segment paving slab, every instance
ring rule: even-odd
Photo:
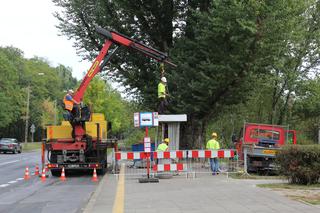
[[[158,183],[138,183],[138,179],[125,179],[124,208],[124,212],[143,212],[154,213],[163,212],[167,213],[208,212],[241,213],[258,212],[265,213],[269,212],[296,213],[309,213],[320,212],[320,206],[308,204],[292,200],[271,190],[264,188],[256,187],[256,184],[267,183],[285,182],[282,180],[241,180],[228,178],[224,175],[216,176],[208,176],[192,179],[187,179],[180,177],[174,177],[171,179],[163,179]],[[97,191],[91,198],[88,204],[85,212],[112,212],[118,180],[114,175],[106,175],[98,187]]]

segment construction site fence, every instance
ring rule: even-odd
[[[180,150],[160,152],[149,152],[151,153],[143,152],[115,152],[113,162],[114,160],[113,169],[115,174],[118,174],[120,165],[124,164],[125,170],[123,174],[128,178],[154,177],[167,175],[189,178],[195,178],[204,175],[212,175],[213,173],[210,166],[210,158],[218,158],[219,166],[218,173],[228,175],[231,173],[237,173],[243,170],[243,162],[239,160],[235,149],[222,149],[220,150]]]

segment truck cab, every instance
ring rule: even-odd
[[[287,144],[296,144],[296,130],[290,130],[285,126],[262,124],[245,123],[242,133],[242,137],[238,140],[234,142],[239,156],[239,159],[244,161],[245,170],[249,172],[256,172],[266,170],[274,170],[275,166],[273,162],[275,158],[277,151],[283,146]]]

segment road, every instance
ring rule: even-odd
[[[34,174],[35,166],[38,162],[40,166],[40,151],[33,152],[18,154],[0,154],[0,213],[18,213],[22,212],[26,213],[55,212],[63,212],[67,213],[72,212],[81,212],[87,203],[91,195],[99,184],[91,181],[91,174],[73,174],[71,177],[67,176],[67,182],[61,182],[59,178],[50,176],[46,180],[45,182],[41,182],[40,178],[33,175],[27,181],[23,179],[24,175],[25,167],[28,166],[30,170],[30,174]]]

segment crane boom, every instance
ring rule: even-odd
[[[145,55],[158,61],[164,63],[168,64],[172,66],[177,66],[168,60],[168,56],[167,54],[146,45],[133,39],[119,33],[115,31],[110,31],[100,27],[96,27],[96,31],[100,34],[104,36],[106,40],[99,54],[94,61],[76,92],[73,98],[78,102],[82,101],[83,96],[86,89],[93,77],[102,70],[106,63],[110,60],[111,56],[115,51],[111,52],[108,52],[112,44],[120,45],[137,50]]]

